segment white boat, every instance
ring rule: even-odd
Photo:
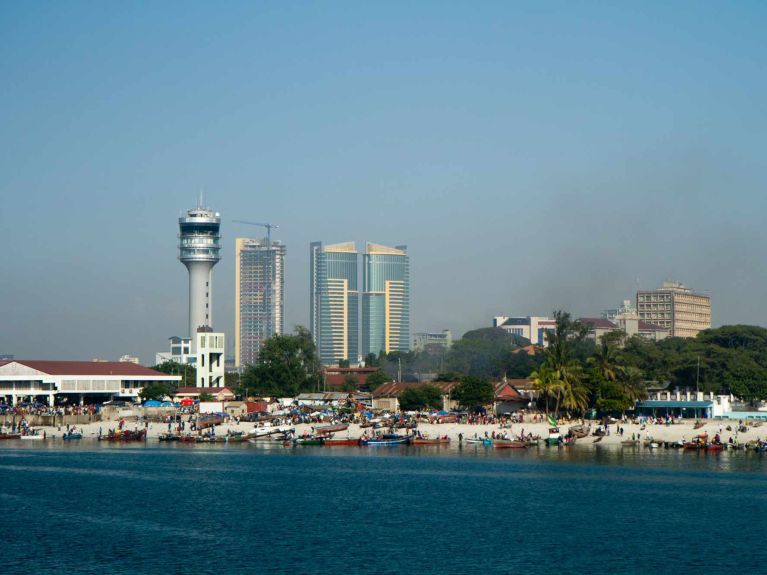
[[[45,439],[44,435],[37,430],[34,430],[27,434],[20,437],[20,439],[24,440],[28,440],[41,441]]]

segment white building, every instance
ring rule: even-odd
[[[178,363],[194,365],[198,356],[192,350],[192,342],[191,338],[183,338],[176,336],[169,337],[169,351],[156,353],[156,365],[171,361]]]
[[[196,338],[196,368],[197,370],[196,381],[196,387],[224,387],[225,361],[225,334],[212,332],[209,328],[199,328]]]
[[[416,351],[422,351],[429,346],[440,347],[448,350],[452,345],[453,341],[451,330],[446,329],[441,332],[419,332],[414,334],[413,349]]]
[[[14,360],[0,362],[0,397],[13,404],[19,401],[44,401],[52,405],[56,396],[65,396],[71,403],[98,403],[114,399],[136,400],[144,386],[157,382],[176,383],[180,382],[181,376],[168,375],[130,362]]]
[[[493,327],[499,327],[511,334],[523,337],[529,340],[531,344],[546,347],[548,346],[545,336],[546,331],[554,331],[556,327],[556,321],[547,317],[530,316],[522,317],[497,316],[493,318]]]

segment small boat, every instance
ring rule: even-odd
[[[405,445],[410,442],[410,436],[405,436],[393,434],[385,434],[379,436],[367,438],[360,438],[360,445],[367,446],[388,446]]]
[[[359,446],[360,442],[360,438],[341,438],[337,439],[331,438],[325,438],[323,444],[323,445],[328,446]]]
[[[198,415],[196,423],[196,429],[204,429],[208,427],[213,427],[220,424],[224,423],[224,416],[220,414],[208,414],[204,415]]]
[[[316,434],[327,434],[339,432],[347,430],[349,426],[348,424],[330,424],[328,425],[315,426],[314,430]]]
[[[719,443],[716,444],[714,443],[706,445],[706,450],[709,451],[722,451],[726,448],[723,444]]]
[[[63,436],[63,440],[68,441],[79,440],[83,437],[81,433],[74,432],[70,432],[68,433],[64,433]]]
[[[160,442],[168,442],[179,441],[180,439],[181,438],[177,435],[172,433],[163,433],[165,434],[160,434],[158,438]]]
[[[488,438],[465,438],[464,440],[467,444],[484,445],[492,445],[492,440]]]
[[[0,434],[0,440],[7,440],[18,439],[22,436],[21,435],[20,433],[6,433],[4,434]]]
[[[186,443],[192,443],[196,442],[197,437],[192,435],[185,435],[179,437],[179,442]]]
[[[139,430],[135,431],[125,430],[120,430],[116,431],[110,431],[109,435],[98,437],[100,441],[120,442],[141,441],[146,440],[146,430]]]
[[[304,436],[293,439],[292,442],[294,445],[315,446],[319,446],[323,445],[324,441],[324,437],[320,436]]]
[[[637,446],[641,443],[640,442],[639,440],[625,440],[620,442],[623,447],[630,447]]]
[[[45,438],[44,434],[39,432],[39,430],[29,430],[29,432],[21,435],[20,440],[26,440],[41,441]]]
[[[604,437],[605,436],[598,436],[597,438],[593,440],[593,443],[596,443],[601,442]]]
[[[548,431],[549,435],[545,440],[546,445],[555,446],[559,444],[561,436],[560,431],[558,427],[550,427]]]
[[[585,426],[587,425],[578,425],[569,427],[569,433],[576,438],[579,439],[587,437],[590,433],[591,429],[591,425]]]
[[[527,447],[527,443],[523,441],[514,440],[510,440],[496,439],[493,443],[493,448],[503,448],[526,449]]]
[[[435,438],[419,437],[413,437],[411,440],[411,444],[416,445],[438,445],[449,444],[450,440],[448,436],[444,436]]]
[[[653,442],[646,443],[645,446],[651,449],[655,449],[659,448],[659,443],[653,441]]]
[[[693,442],[685,442],[683,445],[683,449],[688,450],[694,450],[701,449],[705,447],[705,445],[706,444],[695,441],[691,441]]]

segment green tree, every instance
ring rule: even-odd
[[[371,352],[365,356],[364,361],[366,367],[380,367],[380,362],[378,356]]]
[[[257,364],[246,368],[242,376],[243,384],[250,391],[262,396],[270,396],[293,397],[304,391],[309,391],[317,388],[320,382],[319,363],[315,346],[307,329],[298,326],[292,335],[281,335],[273,336],[265,342],[260,352]]]
[[[400,395],[398,399],[401,411],[411,411],[427,409],[441,409],[443,405],[442,398],[442,393],[437,387],[430,385],[420,385],[405,389]]]
[[[530,375],[530,379],[539,401],[543,401],[546,415],[549,416],[549,402],[556,397],[555,392],[555,388],[558,384],[557,373],[550,366],[544,365],[539,369]]]
[[[183,364],[173,361],[168,361],[151,367],[155,370],[170,375],[180,375],[182,378],[180,384],[183,387],[194,387],[196,380],[196,370],[194,366],[189,364]]]
[[[376,371],[369,374],[366,379],[366,385],[369,391],[373,391],[382,385],[391,381],[391,377],[385,372],[380,369]]]
[[[465,407],[471,407],[484,406],[490,404],[494,398],[494,388],[490,381],[484,378],[473,376],[467,376],[462,379],[460,384],[453,390],[452,397]]]
[[[203,392],[199,394],[199,398],[198,398],[200,402],[210,402],[215,400],[214,396],[210,393],[206,392]]]
[[[172,396],[175,391],[175,387],[165,382],[155,382],[143,387],[139,395],[143,401],[152,400],[162,400],[167,396]]]
[[[346,368],[350,367],[350,363],[348,359],[341,359],[340,361],[339,359],[338,366],[340,368]]]
[[[359,386],[357,377],[353,374],[350,373],[345,376],[344,381],[341,387],[341,391],[352,392],[356,392]]]

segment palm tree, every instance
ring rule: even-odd
[[[643,378],[643,373],[641,369],[631,366],[624,366],[619,371],[619,379],[623,385],[626,396],[633,402],[647,398],[647,393]]]
[[[545,410],[547,417],[549,413],[549,398],[555,396],[555,388],[558,384],[558,380],[556,372],[548,366],[544,365],[538,371],[534,371],[530,376],[530,379],[533,385],[533,389],[537,392],[539,396],[545,400]]]
[[[554,389],[557,395],[557,402],[555,410],[555,417],[558,417],[560,405],[565,408],[575,411],[584,411],[588,406],[588,393],[582,382],[582,370],[581,366],[577,360],[570,360],[555,371],[557,380]]]
[[[614,381],[618,379],[620,369],[617,365],[617,353],[616,348],[603,340],[601,345],[597,347],[593,355],[587,361],[597,372],[604,381]]]

